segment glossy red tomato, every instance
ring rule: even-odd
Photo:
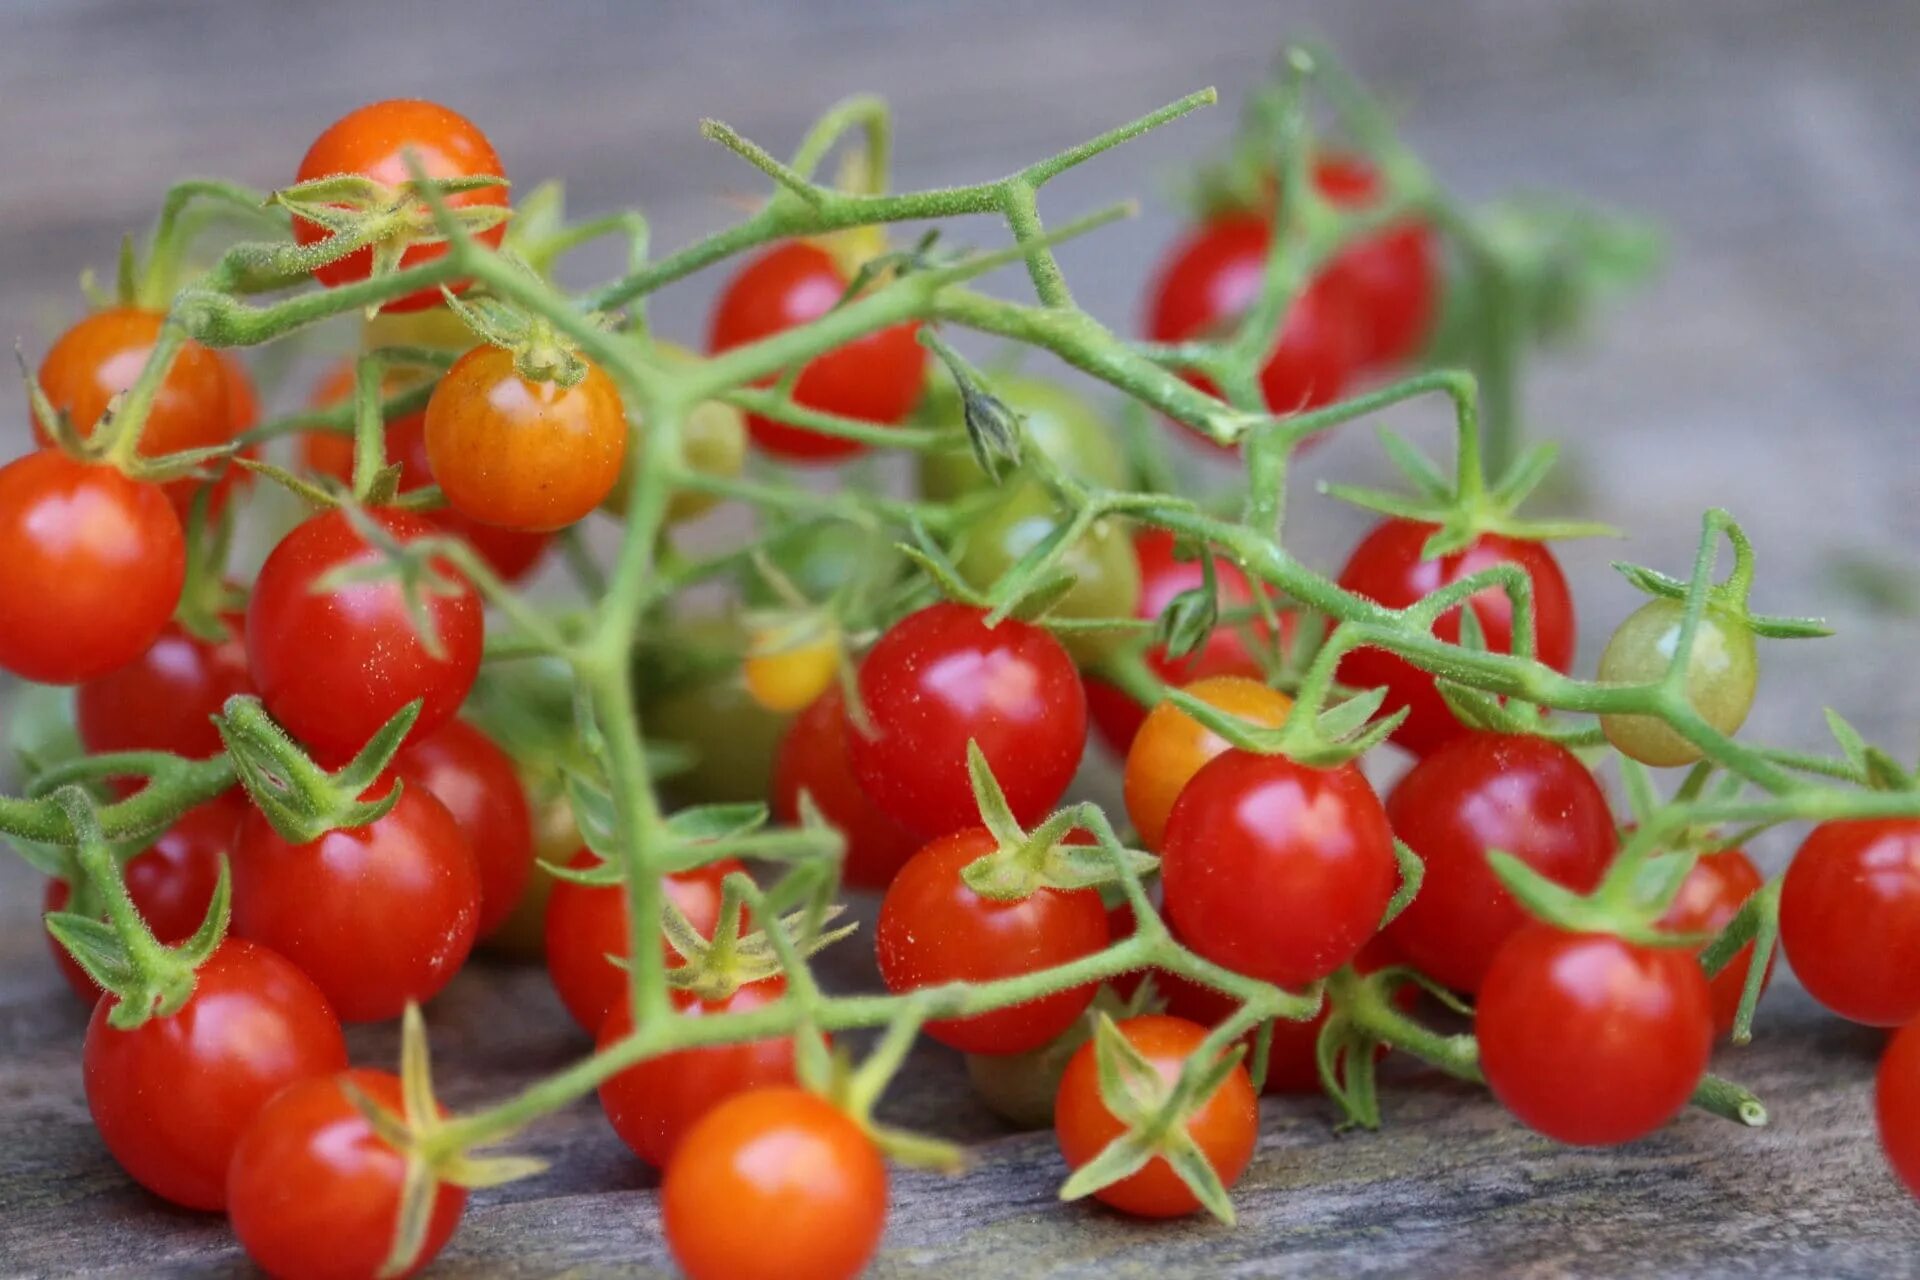
[[[1078,767],[1086,739],[1085,695],[1070,657],[1050,633],[1012,618],[988,628],[983,609],[943,602],[923,609],[894,624],[868,653],[858,673],[859,694],[874,731],[869,735],[849,722],[845,730],[847,755],[854,777],[876,806],[914,833],[930,839],[978,823],[979,811],[967,775],[967,743],[977,742],[1019,822],[1034,824],[1060,800]]]
[[[500,160],[485,135],[468,119],[438,104],[417,100],[398,99],[371,103],[350,112],[320,134],[301,161],[295,179],[299,184],[335,175],[358,175],[395,188],[411,179],[405,155],[410,150],[429,179],[443,180],[504,173]],[[372,249],[362,247],[315,271],[315,278],[330,288],[365,280],[372,270]],[[508,190],[503,184],[451,195],[445,201],[452,208],[508,204]],[[438,286],[425,288],[383,304],[385,311],[413,311],[442,302]],[[446,254],[445,242],[410,243],[398,263],[401,269],[420,266]],[[305,246],[330,238],[329,230],[298,216],[293,223],[296,242]],[[506,230],[503,222],[473,236],[482,245],[498,247]],[[470,282],[458,279],[447,286],[461,293]]]
[[[108,466],[83,464],[51,448],[28,454],[0,467],[0,667],[30,681],[67,685],[99,677],[137,659],[162,631],[178,603],[185,572],[185,542],[180,522],[160,488],[134,481]]]
[[[793,241],[774,246],[747,263],[724,289],[716,305],[709,332],[709,350],[717,354],[819,318],[838,305],[850,281],[830,253],[813,243]],[[792,391],[795,402],[807,408],[884,425],[896,425],[915,407],[925,379],[926,352],[916,340],[917,324],[908,323],[881,330],[813,358],[802,371]],[[836,461],[865,451],[862,444],[788,426],[754,414],[746,420],[754,442],[765,452],[790,461],[813,463]]]
[[[1102,950],[1109,942],[1107,914],[1096,889],[1064,891],[1041,887],[1022,900],[1000,901],[979,896],[962,878],[963,869],[998,846],[993,836],[981,826],[939,838],[916,854],[897,875],[884,898],[876,931],[877,956],[882,979],[894,993],[957,981],[980,982],[1015,977],[1064,964]],[[991,1013],[928,1022],[923,1030],[938,1041],[969,1053],[1015,1053],[1039,1047],[1068,1028],[1090,1004],[1099,984],[1089,983]]]
[[[625,887],[619,885],[589,886],[557,878],[548,904],[545,931],[548,973],[567,1010],[588,1033],[596,1033],[609,1012],[627,993],[626,974],[607,958],[629,956]],[[717,863],[667,877],[665,892],[700,934],[710,938],[718,922],[724,876],[745,869],[737,860],[725,859]],[[598,865],[600,859],[584,847],[571,860],[569,866],[580,870]],[[669,968],[680,963],[679,956],[663,938],[662,946]]]
[[[238,939],[224,941],[199,969],[193,994],[175,1014],[123,1031],[107,1022],[114,1001],[97,1002],[88,1028],[83,1055],[83,1078],[89,1110],[106,1147],[137,1182],[161,1197],[189,1208],[212,1210],[225,1206],[227,1165],[244,1130],[268,1100],[291,1083],[343,1069],[348,1059],[339,1024],[319,989],[293,965],[269,949]]]
[[[327,763],[338,763],[358,752],[383,724],[416,698],[424,702],[410,738],[422,739],[455,716],[477,673],[484,638],[479,596],[451,564],[435,562],[454,593],[423,592],[441,651],[436,657],[416,627],[400,585],[392,579],[314,591],[315,581],[343,566],[378,566],[383,555],[360,535],[341,511],[331,510],[309,518],[280,541],[261,568],[247,609],[246,642],[250,664],[264,703],[276,720]],[[397,510],[371,513],[387,533],[403,543],[434,536],[434,525]]]
[[[710,1111],[686,1136],[661,1183],[661,1224],[675,1261],[691,1280],[850,1280],[861,1272],[879,1245],[887,1210],[887,1173],[877,1147],[853,1120],[820,1097],[796,1088],[764,1088],[737,1095]]]
[[[1328,770],[1306,767],[1281,756],[1261,756],[1234,749],[1210,761],[1189,782],[1173,808],[1162,846],[1162,878],[1169,920],[1192,949],[1225,967],[1286,987],[1302,987],[1352,960],[1377,929],[1400,880],[1386,813],[1363,775],[1351,764]]]
[[[1780,941],[1796,975],[1815,998],[1841,1016],[1870,1025],[1899,1026],[1920,1016],[1920,821],[1910,819],[1831,821],[1814,828],[1796,854],[1783,882],[1779,909]]]
[[[1488,533],[1480,535],[1465,550],[1433,560],[1422,559],[1421,550],[1436,526],[1396,518],[1383,521],[1357,546],[1338,579],[1342,587],[1395,609],[1405,607],[1438,589],[1479,572],[1509,563],[1519,566],[1532,581],[1537,659],[1563,673],[1571,666],[1576,632],[1572,595],[1556,559],[1543,543]],[[1387,687],[1382,715],[1408,707],[1411,713],[1393,735],[1393,741],[1422,756],[1467,729],[1454,716],[1435,687],[1434,678],[1395,655],[1371,647],[1347,654],[1339,663],[1338,681],[1358,688]],[[1490,652],[1512,652],[1512,609],[1505,591],[1493,589],[1477,593],[1470,601]],[[1461,617],[1457,607],[1438,618],[1432,632],[1445,641],[1459,642]]]
[[[1457,991],[1475,993],[1504,941],[1531,919],[1496,877],[1487,859],[1488,850],[1502,850],[1553,881],[1582,894],[1596,888],[1614,855],[1618,841],[1606,798],[1590,771],[1566,748],[1539,737],[1472,732],[1446,741],[1405,775],[1388,798],[1387,813],[1395,834],[1422,858],[1426,870],[1417,896],[1386,930],[1393,944],[1422,972]]]
[[[1235,1069],[1186,1121],[1186,1128],[1224,1185],[1233,1186],[1250,1162],[1257,1136],[1258,1118],[1257,1094],[1243,1065]],[[1076,1052],[1063,1075],[1055,1106],[1055,1132],[1068,1166],[1076,1169],[1090,1162],[1126,1130],[1101,1099],[1095,1042],[1089,1042]],[[1164,1158],[1156,1156],[1137,1172],[1093,1193],[1102,1203],[1136,1216],[1155,1218],[1183,1216],[1200,1209],[1200,1203]],[[1121,1034],[1170,1087],[1207,1036],[1206,1029],[1181,1018],[1144,1015],[1118,1023]]]
[[[1764,880],[1749,857],[1737,848],[1702,855],[1682,885],[1679,893],[1660,922],[1662,928],[1685,933],[1717,933],[1732,920],[1749,898],[1763,887]],[[1725,1035],[1732,1030],[1753,958],[1754,949],[1751,942],[1709,981],[1716,1035]],[[1762,979],[1762,991],[1771,977],[1772,961],[1770,956],[1767,973]]]
[[[1591,1146],[1617,1145],[1645,1136],[1675,1116],[1685,1105],[1705,1072],[1714,1034],[1711,996],[1697,961],[1684,949],[1645,947],[1607,935],[1567,933],[1537,922],[1515,933],[1497,955],[1480,990],[1475,1023],[1483,1072],[1497,1099],[1528,1126],[1563,1143]]]
[[[1418,355],[1432,325],[1438,288],[1438,251],[1432,229],[1411,219],[1367,236],[1341,252],[1325,271],[1329,288],[1345,295],[1352,307],[1356,363],[1368,369],[1398,365]],[[1353,155],[1329,154],[1316,158],[1313,178],[1322,195],[1338,208],[1359,213],[1379,199],[1379,178],[1365,160]]]
[[[399,1078],[380,1070],[356,1069],[300,1082],[270,1101],[240,1138],[227,1174],[230,1226],[251,1259],[277,1280],[358,1280],[386,1274],[382,1269],[395,1237],[406,1165],[404,1156],[378,1137],[342,1086],[350,1082],[363,1096],[395,1115],[404,1114]],[[444,1249],[465,1209],[466,1190],[442,1183],[435,1190],[430,1222],[418,1260],[403,1276],[414,1275]]]
[[[777,822],[794,825],[799,819],[798,795],[805,790],[828,823],[841,831],[846,841],[843,870],[845,884],[866,888],[885,888],[919,846],[917,839],[875,806],[853,777],[847,757],[844,694],[835,681],[798,716],[784,734],[774,766],[771,795],[772,815]]]
[[[189,810],[155,840],[152,846],[127,862],[122,873],[131,900],[154,935],[162,944],[174,944],[189,938],[205,920],[218,882],[221,858],[231,856],[245,803],[223,796]],[[76,994],[91,1007],[103,992],[49,933],[47,943],[62,973]],[[47,882],[43,902],[44,912],[64,911],[71,896],[70,885],[56,878]]]
[[[794,1045],[790,1036],[680,1051],[652,1058],[609,1078],[599,1089],[600,1102],[618,1136],[637,1156],[656,1167],[665,1167],[685,1134],[700,1118],[727,1099],[753,1089],[795,1084]],[[688,1018],[746,1012],[778,1001],[786,991],[784,979],[776,977],[745,985],[723,1000],[706,1001],[678,989],[670,994],[679,1016]],[[626,1000],[616,1000],[603,1020],[597,1039],[603,1050],[632,1034],[634,1024]]]
[[[406,786],[391,811],[366,826],[334,830],[305,845],[288,844],[257,810],[249,813],[240,827],[238,851],[232,866],[232,922],[235,933],[273,947],[312,977],[344,1021],[375,1021],[399,1016],[409,1001],[425,1002],[445,986],[465,961],[475,939],[481,886],[465,836],[447,808],[422,787]],[[369,789],[369,796],[385,795],[393,780],[389,774]]]
[[[466,838],[478,876],[481,897],[477,929],[483,937],[499,925],[519,899],[534,869],[534,836],[531,810],[516,764],[490,737],[457,718],[426,738],[407,744],[392,765],[405,781],[422,786],[448,809]]]
[[[1920,1022],[1909,1024],[1892,1038],[1882,1058],[1877,1075],[1876,1104],[1878,1130],[1882,1148],[1892,1169],[1913,1196],[1920,1197]]]
[[[253,692],[242,635],[244,619],[238,612],[221,616],[228,635],[214,642],[202,639],[170,623],[146,651],[132,663],[82,684],[75,695],[76,726],[82,743],[90,753],[155,750],[196,758],[214,756],[225,748],[212,719],[231,696]]]

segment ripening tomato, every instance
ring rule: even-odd
[[[54,449],[42,449],[0,467],[0,668],[42,684],[74,684],[104,675],[138,659],[162,631],[178,603],[185,574],[185,541],[180,521],[159,487],[134,481],[109,466],[81,463]]]
[[[272,1100],[240,1137],[226,1178],[230,1225],[251,1260],[278,1280],[361,1280],[388,1273],[382,1269],[394,1242],[407,1163],[404,1156],[379,1137],[345,1090],[347,1084],[392,1115],[405,1115],[400,1079],[383,1071],[354,1069],[299,1082]],[[467,1192],[459,1186],[438,1184],[421,1251],[414,1265],[393,1280],[404,1280],[428,1265],[450,1239],[465,1208]]]
[[[218,946],[197,972],[192,996],[171,1016],[152,1018],[130,1031],[109,1024],[114,999],[98,1001],[88,1027],[83,1054],[83,1080],[90,1113],[105,1145],[131,1177],[158,1196],[192,1209],[216,1210],[226,1206],[228,1163],[245,1130],[268,1100],[292,1083],[344,1069],[348,1058],[340,1026],[319,988],[295,966],[268,948],[230,937]]]
[[[691,1280],[850,1280],[861,1272],[878,1246],[887,1214],[887,1173],[878,1148],[854,1120],[818,1096],[796,1088],[760,1088],[733,1097],[710,1111],[685,1135],[660,1187],[660,1211],[665,1238],[676,1262]]]
[[[1751,709],[1757,688],[1758,660],[1755,638],[1740,620],[1709,609],[1700,617],[1683,682],[1688,702],[1711,727],[1728,736],[1738,731]],[[1647,602],[1620,624],[1601,655],[1597,677],[1609,683],[1642,684],[1663,679],[1674,660],[1684,619],[1684,602],[1661,597]],[[1701,749],[1655,717],[1640,715],[1609,715],[1600,717],[1601,728],[1615,748],[1641,763],[1657,767],[1691,764],[1702,757]]]
[[[1481,534],[1463,550],[1434,559],[1422,558],[1422,548],[1437,526],[1392,517],[1379,524],[1355,549],[1338,579],[1343,588],[1392,608],[1403,608],[1456,581],[1504,564],[1518,565],[1532,582],[1536,658],[1563,674],[1571,667],[1576,636],[1572,595],[1556,559],[1543,543],[1491,533]],[[1340,660],[1337,677],[1341,683],[1360,688],[1384,687],[1389,691],[1380,713],[1390,714],[1405,706],[1411,713],[1393,734],[1393,741],[1420,756],[1467,731],[1446,705],[1431,676],[1385,650],[1366,648],[1353,651]],[[1476,594],[1470,600],[1489,652],[1512,653],[1513,616],[1510,598],[1496,587]],[[1432,634],[1452,644],[1460,639],[1460,611],[1457,606],[1437,618]]]
[[[300,162],[296,183],[353,174],[393,188],[411,180],[406,155],[411,152],[428,179],[440,181],[486,175],[501,177],[505,171],[489,140],[471,121],[441,105],[420,100],[398,99],[370,103],[346,114],[320,134]],[[364,246],[314,271],[315,278],[330,288],[367,279],[373,267],[372,249]],[[420,266],[446,254],[446,245],[429,229],[423,239],[411,239],[398,261],[400,270]],[[451,209],[508,204],[508,188],[503,184],[447,195],[444,203]],[[424,288],[381,305],[385,311],[411,311],[436,306],[443,300],[439,287]],[[329,239],[332,232],[308,219],[294,217],[295,242],[303,246]],[[504,222],[473,234],[482,246],[497,248],[505,235]],[[455,293],[462,292],[470,282],[463,279],[446,283]]]
[[[830,685],[836,684],[841,654],[841,638],[836,628],[824,624],[808,636],[785,630],[755,634],[742,664],[742,682],[752,699],[768,711],[784,714],[798,712],[815,702]]]
[[[1235,749],[1210,760],[1190,781],[1175,804],[1164,834],[1161,873],[1169,921],[1195,951],[1226,967],[1290,989],[1305,986],[1353,959],[1377,928],[1400,879],[1386,813],[1364,776],[1350,763],[1331,769],[1310,768],[1281,756],[1262,756]]]
[[[78,686],[75,704],[76,727],[82,743],[90,753],[156,750],[201,759],[219,754],[225,747],[213,719],[230,697],[253,692],[242,635],[244,616],[231,612],[219,618],[227,633],[219,640],[202,639],[176,624],[169,624],[141,656],[129,664]]]
[[[1920,1022],[1915,1022],[1895,1034],[1884,1053],[1877,1073],[1876,1094],[1877,1126],[1881,1144],[1889,1164],[1911,1194],[1920,1198]]]
[[[1713,1038],[1712,1004],[1706,981],[1695,958],[1684,949],[1646,947],[1604,934],[1569,933],[1535,922],[1512,935],[1489,968],[1479,994],[1475,1022],[1482,1068],[1495,1097],[1529,1127],[1563,1143],[1607,1147],[1639,1139],[1668,1122],[1685,1106],[1705,1072]]]
[[[905,864],[886,893],[876,928],[876,950],[882,979],[894,993],[958,981],[981,982],[1019,976],[1055,967],[1098,952],[1109,944],[1107,913],[1096,890],[1038,888],[1023,899],[1003,901],[978,895],[961,876],[967,866],[996,849],[998,841],[982,826],[935,839]],[[969,1017],[928,1021],[923,1030],[934,1039],[969,1053],[1016,1053],[1040,1047],[1070,1026],[1091,1003],[1099,984],[1089,983],[998,1011]]]
[[[1408,772],[1390,794],[1386,810],[1395,834],[1423,859],[1425,871],[1418,894],[1387,928],[1387,937],[1423,973],[1460,992],[1475,993],[1504,942],[1531,919],[1494,873],[1486,857],[1490,850],[1502,850],[1553,882],[1583,894],[1596,888],[1618,847],[1615,826],[1604,794],[1590,771],[1566,748],[1540,737],[1473,732],[1447,740]]]
[[[1232,1187],[1250,1162],[1258,1134],[1258,1098],[1244,1065],[1236,1067],[1185,1121],[1185,1127],[1224,1186]],[[1070,1167],[1077,1169],[1095,1158],[1126,1129],[1107,1107],[1100,1090],[1095,1041],[1087,1043],[1069,1061],[1056,1101],[1055,1128],[1061,1151]],[[1093,1193],[1095,1198],[1116,1209],[1140,1217],[1161,1218],[1185,1216],[1202,1206],[1164,1157],[1156,1156],[1138,1171]],[[1128,1019],[1117,1025],[1122,1035],[1170,1088],[1207,1036],[1206,1029],[1180,1018],[1152,1015]]]
[[[446,985],[465,961],[475,939],[481,885],[467,841],[451,813],[423,787],[402,785],[402,790],[395,807],[368,825],[331,831],[304,845],[289,844],[256,809],[242,821],[232,868],[232,923],[236,934],[272,946],[313,978],[343,1020],[372,1022],[398,1016],[409,1002],[425,1002]],[[368,796],[383,796],[396,781],[389,774],[369,789]]]
[[[839,304],[850,282],[832,255],[815,243],[792,241],[771,247],[747,263],[726,286],[716,305],[709,332],[709,350],[718,354],[820,318]],[[794,402],[808,409],[884,425],[896,425],[910,412],[919,398],[925,375],[926,352],[916,339],[917,324],[910,322],[877,331],[813,358],[802,370],[793,388]],[[748,429],[757,447],[774,456],[793,462],[816,463],[841,460],[864,451],[865,445],[748,415]]]
[[[476,927],[481,936],[491,933],[514,907],[528,883],[534,861],[533,824],[526,793],[514,762],[489,736],[457,718],[426,738],[408,744],[393,761],[393,767],[405,781],[421,785],[447,808],[466,838],[479,879],[480,903]]]
[[[687,1130],[717,1105],[748,1090],[795,1084],[794,1045],[790,1036],[683,1050],[648,1059],[607,1079],[598,1089],[601,1104],[618,1136],[637,1155],[652,1166],[665,1168]],[[704,1000],[678,988],[669,994],[678,1016],[688,1018],[747,1012],[777,1002],[785,993],[785,980],[777,976],[745,985],[721,1000]],[[627,1001],[616,1000],[603,1020],[596,1042],[602,1051],[631,1035],[634,1027]]]
[[[1017,820],[1030,826],[1044,816],[1062,797],[1078,766],[1086,739],[1085,697],[1071,659],[1050,633],[1012,618],[989,628],[984,609],[940,602],[894,623],[867,654],[858,673],[859,694],[872,726],[871,735],[849,722],[845,742],[852,773],[876,806],[914,833],[930,839],[975,824],[979,815],[967,772],[967,743],[977,741]]]
[[[1898,1026],[1920,1017],[1920,819],[1831,820],[1810,832],[1790,864],[1782,886],[1779,912],[1780,942],[1795,973],[1815,999],[1843,1017],[1869,1025]]]
[[[415,698],[424,701],[410,738],[418,741],[452,719],[474,681],[482,654],[482,605],[474,589],[454,567],[436,559],[433,566],[451,593],[425,587],[422,592],[438,645],[437,653],[417,628],[400,584],[390,579],[314,590],[321,577],[344,567],[378,566],[383,554],[361,536],[341,510],[314,515],[283,538],[260,569],[247,610],[246,641],[249,661],[264,704],[277,721],[326,762],[338,763],[358,752],[380,727]],[[434,536],[435,526],[411,514],[387,510],[368,513],[392,538],[404,543]]]
[[[1354,360],[1363,369],[1381,369],[1401,364],[1418,355],[1433,322],[1438,284],[1438,251],[1431,227],[1410,218],[1360,239],[1342,251],[1326,269],[1327,287],[1347,297],[1353,319]],[[1364,159],[1343,153],[1316,156],[1313,177],[1319,192],[1341,211],[1360,213],[1380,198],[1378,176]]]
[[[1126,760],[1124,794],[1127,811],[1146,849],[1160,849],[1169,816],[1184,787],[1205,764],[1229,749],[1230,744],[1168,700],[1156,706],[1135,738]],[[1293,700],[1255,679],[1229,675],[1197,680],[1184,691],[1213,707],[1260,726],[1277,727],[1284,721]]]
[[[1739,912],[1749,898],[1763,887],[1764,880],[1750,858],[1741,849],[1727,849],[1701,855],[1660,922],[1660,928],[1681,933],[1719,933]],[[1716,975],[1709,980],[1716,1035],[1726,1035],[1733,1029],[1755,950],[1750,942]],[[1768,970],[1760,981],[1763,992],[1772,975],[1772,960],[1769,956]]]
[[[770,798],[774,820],[785,825],[799,823],[799,794],[806,791],[826,822],[840,831],[846,841],[842,874],[845,883],[862,888],[885,888],[920,845],[910,833],[876,807],[854,779],[847,758],[844,695],[838,683],[833,683],[795,719],[782,740],[774,768]]]

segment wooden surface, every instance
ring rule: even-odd
[[[316,129],[358,100],[406,93],[441,97],[483,121],[518,180],[566,177],[578,211],[641,203],[670,247],[731,214],[719,196],[756,190],[752,174],[695,137],[696,118],[715,114],[782,151],[817,110],[854,89],[883,91],[898,108],[898,180],[905,186],[992,176],[1209,82],[1234,100],[1284,35],[1312,26],[1408,106],[1407,131],[1450,183],[1475,197],[1523,186],[1566,189],[1659,218],[1673,236],[1669,273],[1615,315],[1587,350],[1540,365],[1528,394],[1539,427],[1566,442],[1580,507],[1634,532],[1630,543],[1569,550],[1591,647],[1631,598],[1604,565],[1622,554],[1674,571],[1690,556],[1699,508],[1723,503],[1746,521],[1761,551],[1760,609],[1828,614],[1839,637],[1770,653],[1753,731],[1785,744],[1820,746],[1820,706],[1833,705],[1903,756],[1915,748],[1920,625],[1849,590],[1842,559],[1912,564],[1920,539],[1914,412],[1920,405],[1920,113],[1912,101],[1920,12],[1913,4],[1415,3],[736,4],[585,6],[141,4],[37,1],[0,13],[0,329],[36,356],[73,307],[80,267],[108,267],[120,232],[145,223],[166,180],[192,172],[281,182]],[[1763,1009],[1758,1044],[1719,1061],[1773,1105],[1774,1127],[1751,1133],[1697,1115],[1624,1152],[1568,1152],[1527,1135],[1476,1092],[1420,1074],[1390,1089],[1385,1133],[1336,1136],[1317,1101],[1267,1102],[1259,1154],[1236,1195],[1242,1225],[1143,1225],[1053,1202],[1063,1170],[1047,1135],[1010,1136],[968,1099],[956,1060],[929,1050],[899,1086],[895,1118],[978,1142],[978,1169],[960,1181],[900,1174],[879,1276],[1649,1275],[1894,1276],[1920,1266],[1920,1210],[1893,1189],[1872,1141],[1865,1087],[1878,1037],[1827,1019],[1785,982]],[[231,1273],[242,1268],[219,1220],[171,1213],[126,1184],[91,1134],[77,1078],[81,1015],[43,955],[33,877],[0,861],[0,1275]],[[524,1145],[555,1162],[545,1176],[479,1195],[437,1275],[659,1274],[664,1265],[650,1183],[587,1102],[533,1129]],[[1151,258],[1175,226],[1160,181],[1231,125],[1229,105],[1092,164],[1047,194],[1055,216],[1143,193],[1148,211],[1062,255],[1080,299],[1118,326],[1130,324]],[[481,969],[466,974],[428,1011],[446,1097],[456,1106],[488,1100],[584,1051],[537,972]],[[1358,534],[1359,516],[1304,496],[1289,543],[1331,567]],[[1364,428],[1315,456],[1328,477],[1378,480],[1381,471]],[[657,313],[668,331],[698,338],[710,279],[669,292]],[[20,396],[0,395],[0,442],[10,452],[26,437]],[[357,1059],[389,1065],[393,1037],[378,1029],[353,1036]],[[1440,448],[1439,416],[1415,407],[1394,421]],[[974,223],[955,234],[990,241],[998,229]],[[1757,850],[1776,866],[1791,840]]]

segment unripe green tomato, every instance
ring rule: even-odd
[[[1118,436],[1084,399],[1050,382],[1029,376],[1006,375],[993,378],[992,390],[1007,405],[1025,416],[1025,439],[1027,448],[1038,448],[1065,471],[1088,484],[1103,488],[1124,488],[1127,482],[1124,445]],[[921,494],[930,501],[950,501],[991,483],[964,442],[959,448],[928,451],[919,456],[918,481]],[[963,425],[961,403],[949,382],[945,392],[930,396],[925,417],[929,424],[958,429]]]
[[[649,694],[649,672],[640,671],[642,726],[649,742],[682,746],[693,758],[689,767],[662,780],[663,788],[680,804],[762,801],[768,796],[774,758],[792,716],[766,710],[751,698],[740,675],[746,640],[732,619],[712,618],[687,622],[670,642],[658,645],[659,650],[697,657],[708,669],[693,677],[675,679]]]
[[[1700,618],[1685,676],[1686,695],[1693,708],[1718,731],[1731,736],[1743,724],[1754,702],[1758,670],[1756,646],[1753,635],[1738,620],[1708,610]],[[1601,657],[1598,674],[1605,683],[1643,684],[1660,679],[1673,663],[1684,615],[1683,602],[1659,597],[1642,606],[1618,626]],[[1701,751],[1657,718],[1639,715],[1601,716],[1601,728],[1612,745],[1625,755],[1649,766],[1682,766],[1700,759]]]
[[[691,409],[681,427],[681,457],[684,464],[699,474],[727,478],[737,477],[743,470],[747,446],[744,414],[731,406],[718,401],[705,401]],[[644,429],[635,417],[620,477],[601,504],[601,510],[616,516],[624,515],[630,498],[632,480],[643,463]],[[719,495],[678,488],[669,497],[665,519],[673,524],[702,515],[720,502]],[[698,358],[684,348],[661,342],[658,350],[675,362]]]
[[[1077,1050],[1091,1037],[1095,1017],[1103,1011],[1119,1019],[1125,1011],[1124,1003],[1104,984],[1087,1014],[1052,1041],[1033,1050],[1010,1054],[966,1054],[965,1059],[970,1083],[977,1097],[998,1116],[1021,1129],[1047,1129],[1053,1125],[1055,1101],[1065,1069]]]
[[[545,912],[557,878],[541,865],[535,866],[515,907],[480,944],[489,953],[518,961],[533,962],[545,960]],[[535,822],[535,853],[537,863],[565,866],[583,843],[568,800],[562,792],[538,805]]]
[[[789,535],[778,537],[765,547],[769,561],[810,601],[822,603],[860,574],[876,587],[893,583],[907,564],[890,535],[837,520],[810,524]],[[742,575],[742,592],[746,603],[752,608],[778,608],[790,605],[759,572],[749,566]]]
[[[1055,563],[1076,578],[1075,586],[1048,612],[1051,618],[1133,618],[1140,599],[1141,581],[1138,560],[1124,526],[1114,519],[1097,520]],[[1026,552],[1051,534],[1063,518],[1046,491],[1029,481],[1019,486],[968,529],[956,565],[963,579],[980,590],[988,589]],[[1060,638],[1071,655],[1082,665],[1093,663],[1127,642],[1130,634],[1124,630],[1062,634]]]

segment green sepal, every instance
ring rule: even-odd
[[[1489,850],[1486,856],[1494,874],[1531,916],[1564,931],[1584,933],[1608,933],[1642,945],[1665,948],[1684,948],[1699,946],[1705,940],[1694,935],[1662,930],[1643,908],[1618,904],[1579,894],[1545,877],[1519,859],[1502,850]]]
[[[1217,626],[1219,615],[1217,593],[1210,585],[1202,585],[1182,591],[1174,596],[1160,614],[1155,625],[1155,641],[1170,659],[1182,658],[1205,646]],[[1210,558],[1207,571],[1211,575]]]
[[[1425,870],[1424,860],[1404,841],[1396,837],[1393,842],[1400,881],[1382,917],[1379,927],[1383,930],[1414,901],[1424,880]]]
[[[106,921],[68,911],[49,912],[43,919],[47,931],[96,985],[109,992],[130,991],[139,978],[125,945],[111,924]]]
[[[386,770],[419,716],[423,701],[416,699],[391,717],[346,765],[331,775],[319,767],[266,713],[258,698],[248,694],[230,697],[215,721],[237,776],[258,809],[282,838],[294,844],[306,844],[334,829],[366,827],[381,818],[397,804],[403,785],[397,778],[383,796],[370,801],[362,798]]]
[[[665,819],[667,830],[680,839],[695,841],[721,841],[751,833],[765,826],[770,818],[770,810],[764,802],[740,802],[707,804],[679,810]]]

